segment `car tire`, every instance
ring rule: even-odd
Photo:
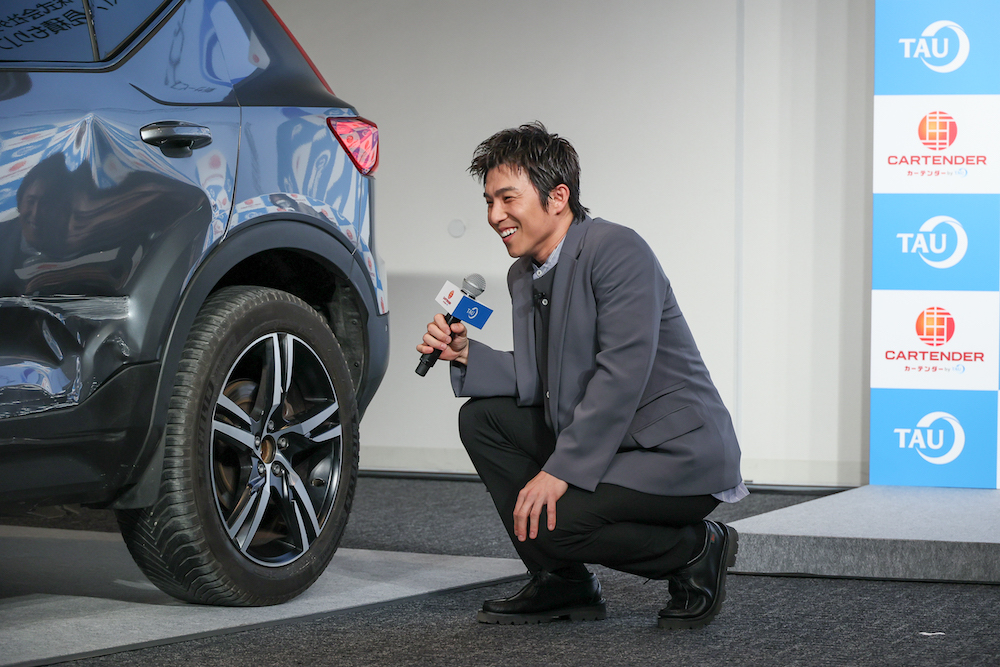
[[[170,401],[165,434],[163,473],[157,503],[145,509],[116,511],[124,540],[141,570],[159,588],[182,601],[229,606],[255,606],[282,603],[305,591],[324,571],[336,549],[349,516],[358,471],[358,417],[354,389],[342,350],[324,319],[305,302],[283,291],[256,287],[227,287],[213,294],[202,307],[188,335]]]

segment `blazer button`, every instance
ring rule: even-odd
[[[547,400],[548,399],[550,398],[549,391],[546,391],[546,392],[545,396]]]
[[[545,298],[544,297],[541,301],[541,303],[543,306],[547,306],[548,304],[548,300]]]

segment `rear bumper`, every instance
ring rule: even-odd
[[[0,505],[41,505],[65,503],[106,504],[114,498],[138,465],[146,464],[136,459],[149,429],[159,363],[129,365],[112,377],[79,405],[0,420],[0,477],[4,480],[0,490]]]

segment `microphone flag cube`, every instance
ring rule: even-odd
[[[493,311],[489,308],[464,294],[458,286],[447,280],[444,286],[439,293],[435,301],[454,317],[480,330],[486,323]]]

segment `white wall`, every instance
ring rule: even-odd
[[[867,344],[869,275],[871,91],[873,0],[730,0],[706,1],[621,0],[612,4],[590,0],[429,0],[419,3],[376,0],[335,8],[317,0],[271,0],[338,94],[380,125],[381,164],[377,176],[377,226],[380,252],[388,264],[393,355],[385,382],[362,423],[362,468],[472,472],[454,423],[460,401],[451,397],[444,363],[422,378],[415,375],[416,345],[435,308],[432,298],[446,278],[456,282],[474,270],[488,279],[483,301],[498,310],[480,339],[510,349],[509,299],[504,278],[510,259],[486,222],[481,186],[465,173],[475,145],[497,130],[537,119],[573,142],[582,158],[582,198],[593,214],[633,227],[651,243],[669,276],[714,379],[734,415],[744,451],[744,477],[756,483],[846,485],[867,481]],[[457,239],[447,229],[457,219],[467,227]]]

